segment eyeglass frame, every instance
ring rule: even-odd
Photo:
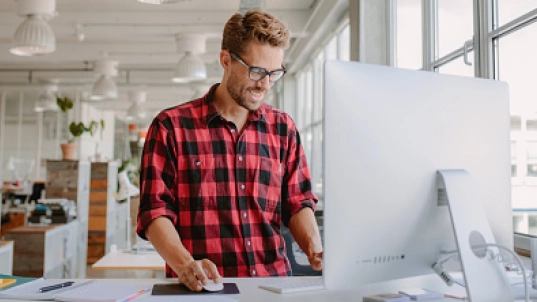
[[[254,66],[250,66],[243,61],[239,56],[234,53],[230,51],[228,51],[233,59],[237,61],[249,69],[249,79],[257,82],[263,80],[268,74],[269,78],[269,82],[271,83],[275,83],[282,79],[286,72],[286,68],[282,66],[282,68],[274,70],[269,72],[265,68],[261,67]],[[259,73],[264,72],[264,75],[259,79],[252,79],[252,70],[254,69],[258,69]],[[271,75],[275,73],[276,72],[283,72],[282,74],[277,80],[273,81],[271,79]]]

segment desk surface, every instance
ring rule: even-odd
[[[229,282],[236,283],[240,291],[240,294],[234,295],[222,295],[234,299],[241,302],[253,301],[260,302],[276,302],[280,301],[285,302],[289,301],[298,302],[302,301],[313,302],[335,301],[342,302],[348,301],[361,302],[363,296],[394,291],[395,289],[393,284],[380,284],[359,286],[355,289],[351,290],[342,290],[334,291],[322,290],[282,295],[261,289],[257,286],[271,281],[270,278],[225,278],[223,282]],[[101,281],[113,283],[140,284],[145,284],[149,285],[159,283],[176,282],[175,280],[167,279],[98,279]],[[448,299],[442,299],[438,300],[427,300],[431,302],[460,302],[460,300]],[[437,276],[433,283],[439,284]],[[290,277],[293,278],[305,278],[303,277]],[[401,286],[406,287],[408,283]],[[61,282],[64,280],[57,280],[56,281]],[[210,296],[205,297],[210,298]]]
[[[447,287],[435,276],[430,275],[382,283],[363,285],[357,285],[353,290],[321,290],[283,295],[264,290],[259,288],[260,285],[273,281],[273,278],[225,278],[223,282],[229,282],[236,283],[240,291],[240,294],[234,295],[215,295],[215,297],[226,297],[235,299],[240,302],[254,301],[259,302],[302,302],[321,302],[330,301],[347,302],[345,301],[361,302],[363,297],[376,294],[390,292],[395,292],[399,289],[413,287],[424,287],[459,296],[464,296],[464,290],[460,287]],[[177,281],[170,279],[99,279],[99,281],[112,283],[135,284],[144,284],[151,285],[157,283],[172,283]],[[426,300],[432,302],[459,302],[462,300],[446,298],[444,299]],[[311,278],[319,278],[317,277],[289,277],[298,279]],[[57,280],[48,279],[52,281],[62,282],[67,279]],[[185,297],[184,301],[189,301],[188,296],[181,296]],[[205,296],[210,302],[210,296]],[[536,302],[537,300],[531,299],[530,301]],[[26,302],[23,300],[12,300],[17,301]],[[516,299],[517,302],[524,301]]]
[[[162,257],[156,252],[145,252],[137,254],[128,252],[118,251],[107,254],[92,265],[92,269],[97,270],[144,270],[165,271],[165,263]]]

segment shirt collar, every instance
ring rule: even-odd
[[[203,103],[207,106],[206,113],[207,111],[206,118],[206,122],[208,126],[216,117],[221,117],[220,113],[217,109],[214,103],[214,97],[216,89],[220,84],[218,83],[211,87],[208,93],[203,97]],[[266,123],[265,113],[267,105],[263,102],[259,109],[254,112],[254,113],[250,115],[249,121],[258,121]]]

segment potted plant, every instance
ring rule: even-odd
[[[77,145],[74,141],[74,135],[73,138],[68,140],[68,142],[60,145],[61,146],[62,154],[62,159],[65,160],[76,160],[76,151]],[[57,104],[61,111],[67,116],[67,112],[72,109],[74,105],[73,101],[69,98],[68,97],[60,98],[62,97],[57,97]]]
[[[71,122],[68,128],[70,135],[71,135],[67,143],[61,144],[63,160],[76,160],[77,143],[74,141],[83,134],[87,132],[93,136],[97,129],[100,129],[102,137],[102,132],[104,128],[104,120],[101,119],[99,122],[93,120],[89,122],[87,126],[82,122]],[[66,113],[73,108],[73,101],[67,97],[63,98],[57,97],[57,104],[62,112]]]

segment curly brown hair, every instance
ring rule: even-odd
[[[239,55],[243,55],[246,47],[251,41],[284,49],[289,48],[289,39],[290,33],[287,26],[273,15],[259,10],[248,10],[245,14],[237,13],[232,16],[225,25],[223,32],[222,49],[230,51]]]

